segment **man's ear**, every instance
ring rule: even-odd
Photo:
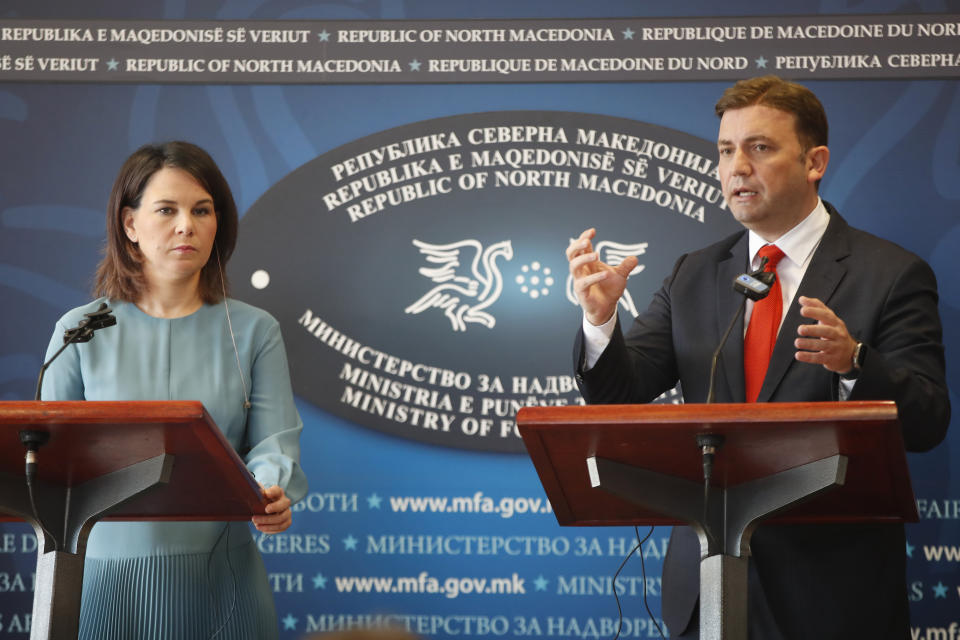
[[[131,242],[136,243],[138,242],[138,238],[135,227],[133,217],[134,219],[134,210],[130,207],[124,207],[122,211],[123,223],[124,231]]]
[[[814,183],[820,180],[824,176],[829,160],[830,153],[827,146],[818,146],[810,149],[806,152],[806,159],[808,174],[808,181]]]

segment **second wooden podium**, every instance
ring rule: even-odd
[[[519,410],[516,423],[560,525],[690,525],[697,531],[701,545],[700,619],[702,640],[747,640],[747,576],[750,536],[759,522],[819,523],[834,522],[912,522],[918,519],[894,402],[823,402],[801,403],[649,405],[599,405],[580,407],[530,407]],[[704,435],[721,436],[709,487],[705,492],[702,448],[697,443]]]

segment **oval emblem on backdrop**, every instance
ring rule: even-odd
[[[513,421],[518,407],[529,404],[570,405],[582,402],[572,376],[571,349],[581,315],[572,295],[564,252],[568,242],[588,226],[598,228],[596,247],[608,263],[636,254],[640,260],[619,307],[623,321],[643,310],[681,252],[704,246],[741,228],[725,209],[716,175],[716,144],[678,131],[634,121],[591,114],[533,111],[476,113],[423,121],[374,134],[333,150],[298,168],[263,195],[242,219],[238,247],[229,269],[235,296],[270,311],[281,323],[296,394],[357,424],[405,438],[447,446],[507,452],[524,451]]]

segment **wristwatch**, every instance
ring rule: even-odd
[[[861,372],[867,349],[867,346],[862,342],[858,342],[855,347],[852,357],[852,367],[848,372],[839,374],[841,378],[848,380],[854,380],[858,378]]]

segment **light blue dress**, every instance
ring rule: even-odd
[[[292,502],[303,498],[308,483],[299,462],[299,438],[303,426],[294,404],[286,356],[277,320],[264,311],[233,299],[227,299],[243,378],[239,371],[223,303],[205,306],[185,318],[167,319],[151,317],[130,303],[100,299],[66,313],[57,324],[47,352],[48,357],[63,345],[63,334],[105,301],[113,310],[117,325],[97,331],[92,341],[69,346],[47,370],[42,389],[43,400],[200,400],[261,485],[281,485]],[[247,522],[100,522],[93,527],[87,546],[79,638],[270,639],[278,636],[278,623],[264,566]],[[244,409],[244,385],[252,407]]]

